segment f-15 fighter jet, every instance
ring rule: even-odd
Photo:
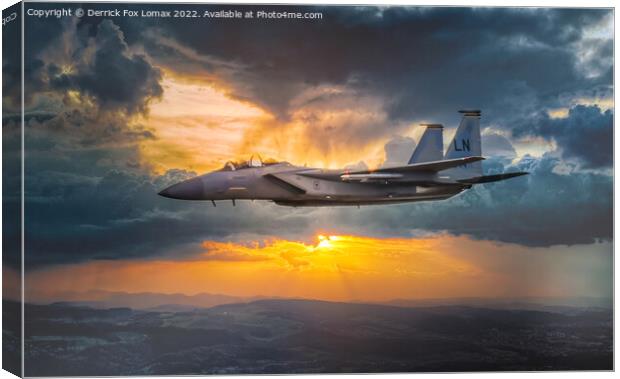
[[[264,162],[252,159],[246,162],[227,162],[223,168],[173,185],[158,193],[163,197],[185,200],[211,200],[215,207],[217,200],[232,200],[233,206],[236,200],[267,200],[283,206],[354,206],[378,204],[386,204],[447,199],[469,189],[474,185],[504,180],[527,174],[526,172],[514,172],[495,175],[483,175],[481,162],[483,158],[481,148],[480,123],[481,112],[477,110],[462,110],[462,119],[455,135],[444,156],[443,149],[443,126],[438,124],[427,124],[424,133],[406,165],[358,171],[312,168],[296,166],[286,162]]]

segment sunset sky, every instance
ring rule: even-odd
[[[363,7],[323,7],[303,11],[324,12],[323,20],[162,20],[96,17],[49,19],[26,18],[26,257],[26,295],[42,301],[63,292],[109,291],[297,297],[337,300],[388,300],[396,298],[566,296],[612,296],[613,14],[611,10]],[[358,208],[283,208],[267,202],[249,202],[236,205],[176,201],[157,196],[158,191],[173,183],[221,167],[228,160],[247,158],[253,154],[315,167],[376,166],[407,162],[425,122],[444,123],[447,144],[459,121],[458,108],[482,108],[484,170],[490,174],[512,169],[531,172],[527,177],[481,186],[448,201]],[[17,111],[15,63],[5,60],[5,138],[11,143],[20,142],[9,110]],[[140,8],[144,5],[84,4],[84,8]],[[4,268],[4,275],[15,275],[15,266]],[[50,4],[25,4],[42,9]],[[193,6],[217,10],[223,6]],[[256,6],[224,7],[246,10]]]

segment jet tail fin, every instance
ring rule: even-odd
[[[446,152],[444,160],[452,159],[463,158],[474,156],[482,156],[480,125],[481,110],[460,110],[463,116],[458,128],[453,139]],[[482,176],[482,164],[478,161],[454,168],[449,170],[444,173],[456,180]]]
[[[408,162],[408,164],[413,164],[427,162],[439,161],[443,159],[443,126],[439,124],[423,124],[426,128],[420,140]]]

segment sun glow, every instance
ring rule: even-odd
[[[319,242],[318,243],[316,247],[318,248],[322,248],[327,249],[334,247],[333,242],[339,240],[338,236],[330,236],[318,235],[317,238]]]
[[[28,280],[31,298],[37,297],[36,290],[70,291],[76,288],[131,292],[145,291],[167,293],[173,292],[192,293],[208,292],[235,295],[257,295],[307,297],[337,300],[360,298],[389,298],[436,293],[452,286],[456,278],[471,280],[477,277],[479,270],[468,262],[444,253],[441,239],[404,239],[396,238],[380,239],[358,236],[318,234],[313,243],[275,238],[260,241],[237,243],[206,240],[201,243],[196,253],[185,258],[172,260],[97,261],[49,269],[31,273]],[[427,280],[440,281],[432,286],[426,286]]]
[[[146,127],[152,130],[157,138],[143,142],[140,147],[141,155],[145,164],[153,168],[156,173],[162,173],[169,169],[179,168],[202,173],[221,167],[226,161],[238,158],[236,149],[243,139],[244,131],[266,115],[262,110],[249,104],[231,99],[208,82],[190,81],[168,74],[163,79],[164,94],[161,101],[152,103],[149,113],[143,121]]]
[[[143,165],[158,175],[174,168],[194,171],[200,174],[221,167],[228,160],[246,159],[253,154],[259,154],[301,165],[315,167],[338,168],[357,163],[362,160],[369,166],[376,167],[384,161],[384,145],[390,137],[384,129],[377,126],[387,122],[386,115],[380,111],[379,105],[369,100],[359,103],[351,100],[337,106],[332,103],[319,107],[303,103],[297,104],[299,108],[292,112],[289,120],[283,120],[249,101],[231,98],[226,90],[207,78],[188,78],[166,71],[162,83],[164,90],[162,98],[151,103],[149,112],[139,122],[152,131],[155,138],[142,141],[139,147]]]
[[[206,292],[242,296],[257,296],[301,297],[330,300],[384,300],[398,298],[527,296],[567,296],[587,293],[590,270],[583,271],[583,250],[582,246],[540,249],[444,235],[422,238],[379,238],[345,235],[328,235],[324,233],[315,236],[315,243],[275,238],[239,243],[207,240],[198,245],[194,254],[157,260],[104,260],[51,267],[26,273],[27,295],[31,301],[61,300],[67,292],[104,290],[109,291],[197,294]],[[601,244],[591,253],[599,257],[601,273],[609,271],[608,259],[609,245]],[[559,257],[573,257],[564,264],[558,265]],[[525,277],[529,285],[522,285]]]

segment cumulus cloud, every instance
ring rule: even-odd
[[[144,112],[149,101],[154,98],[160,97],[163,91],[159,83],[161,79],[161,72],[147,61],[144,55],[131,53],[126,43],[122,31],[112,20],[104,20],[97,27],[97,33],[93,39],[89,39],[86,46],[80,46],[73,55],[75,61],[71,70],[65,73],[56,65],[52,63],[49,67],[52,87],[67,90],[73,89],[95,98],[98,104],[105,109],[121,109],[130,113],[137,112]]]
[[[612,195],[611,176],[589,172],[556,172],[563,161],[552,153],[539,158],[524,157],[514,166],[508,166],[500,159],[485,161],[486,172],[491,174],[517,170],[530,172],[529,176],[498,183],[479,186],[457,197],[446,201],[353,209],[347,208],[287,208],[264,202],[239,202],[236,207],[221,203],[216,209],[206,202],[171,201],[155,195],[160,189],[196,174],[180,170],[172,170],[161,176],[154,176],[139,170],[120,169],[92,163],[94,157],[85,152],[72,152],[70,158],[47,155],[46,161],[37,161],[38,172],[30,175],[27,202],[27,243],[30,251],[26,257],[29,267],[48,264],[96,259],[121,259],[170,255],[177,258],[195,254],[203,240],[240,241],[277,235],[282,238],[311,239],[322,231],[333,233],[404,236],[445,232],[456,235],[466,235],[478,239],[512,242],[528,246],[541,246],[585,244],[612,238]],[[216,260],[242,259],[217,253],[204,258]]]
[[[587,47],[590,62],[609,62],[612,33],[605,29],[597,35],[597,44],[607,47],[592,50],[592,46],[584,43],[590,36],[587,32],[608,18],[610,11],[601,9],[575,9],[441,8],[390,7],[380,9],[372,7],[330,7],[313,9],[327,14],[322,21],[305,23],[287,22],[260,24],[260,34],[256,24],[221,23],[216,25],[188,24],[157,25],[157,34],[150,34],[145,44],[154,57],[171,68],[178,59],[185,62],[181,68],[195,75],[213,74],[222,77],[231,95],[241,99],[248,99],[280,117],[287,117],[296,109],[292,99],[309,88],[324,85],[346,85],[362,93],[372,93],[388,100],[386,110],[391,119],[432,119],[445,123],[454,110],[467,106],[483,107],[492,121],[510,120],[526,108],[533,109],[545,103],[556,102],[559,94],[577,88],[611,83],[610,65],[594,70],[591,64],[580,63]],[[154,35],[164,36],[176,42],[162,49]],[[202,38],[204,34],[223,36],[244,36],[231,43],[229,38]],[[233,67],[216,62],[235,62]]]
[[[274,258],[262,253],[255,254],[251,247],[245,246],[241,246],[230,243],[224,243],[212,241],[203,241],[202,246],[206,251],[192,258],[201,261],[237,262],[260,262],[269,260]]]
[[[78,144],[68,144],[71,138],[68,128],[51,128],[39,126],[38,138],[29,139],[28,150],[26,209],[26,242],[29,248],[25,258],[29,268],[95,259],[122,259],[154,257],[169,254],[179,258],[196,253],[202,241],[207,239],[224,240],[243,240],[246,235],[270,235],[276,232],[290,236],[302,234],[311,222],[303,211],[295,211],[266,204],[240,203],[234,208],[221,204],[216,209],[206,202],[185,202],[171,201],[157,195],[160,189],[197,175],[183,170],[170,170],[163,175],[154,175],[146,168],[129,164],[138,158],[139,152],[135,144],[97,145],[84,147]],[[19,209],[19,196],[4,200],[6,209]],[[210,258],[221,260],[227,258],[219,255]],[[57,143],[44,143],[51,140]]]
[[[415,142],[412,138],[396,135],[389,140],[384,146],[385,156],[385,160],[382,166],[394,166],[401,165],[407,162],[411,156],[416,146]]]
[[[488,174],[515,171],[528,171],[530,175],[492,184],[478,186],[454,198],[439,202],[429,202],[385,207],[365,208],[359,211],[334,211],[325,219],[332,219],[346,234],[361,230],[372,235],[415,235],[419,233],[444,231],[456,235],[466,235],[479,239],[512,242],[528,246],[541,246],[585,244],[603,240],[610,241],[613,235],[612,178],[607,175],[574,171],[567,174],[555,172],[555,168],[561,165],[561,160],[550,153],[540,158],[526,156],[513,166],[505,166],[498,160],[492,161],[491,169],[487,168]]]
[[[255,151],[259,149],[273,156],[286,158],[294,157],[310,164],[337,167],[342,167],[342,162],[353,163],[362,158],[368,165],[374,165],[383,159],[382,148],[383,142],[393,133],[404,128],[406,124],[395,124],[389,121],[381,100],[371,95],[349,90],[343,87],[309,88],[292,101],[296,104],[295,110],[285,122],[272,118],[254,124],[244,131],[244,136],[239,151]]]
[[[491,132],[493,131],[482,134],[482,145],[484,148],[483,152],[485,156],[492,157],[509,161],[510,161],[518,156],[514,148],[508,139],[504,136],[496,132]]]
[[[613,114],[611,110],[602,111],[598,106],[591,106],[577,105],[569,109],[567,117],[559,118],[551,118],[546,112],[540,113],[534,118],[521,125],[515,127],[514,134],[518,136],[537,136],[555,141],[562,153],[562,157],[566,159],[576,158],[580,160],[586,168],[604,168],[613,166]]]

